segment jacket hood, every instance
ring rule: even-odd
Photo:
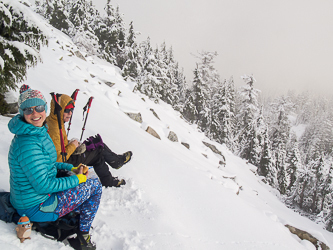
[[[8,126],[10,132],[16,135],[39,135],[45,133],[47,133],[47,129],[45,126],[39,127],[37,127],[24,121],[24,117],[19,114],[18,114],[9,121]]]
[[[64,110],[68,103],[73,100],[70,96],[63,94],[62,95],[58,97],[58,102],[60,105],[62,109],[60,112],[61,125],[62,124],[64,123],[63,118]],[[55,108],[55,103],[53,99],[52,99],[51,103],[51,107],[49,117],[50,119],[57,120],[57,116],[54,112]]]

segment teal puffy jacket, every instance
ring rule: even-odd
[[[17,209],[27,209],[42,203],[49,198],[50,194],[72,188],[79,185],[79,180],[75,175],[68,177],[56,178],[57,169],[71,170],[73,166],[70,164],[56,162],[57,156],[54,144],[48,134],[46,126],[38,127],[24,122],[21,115],[17,115],[8,122],[8,127],[11,133],[15,134],[9,150],[8,161],[10,169],[10,200],[13,206]]]

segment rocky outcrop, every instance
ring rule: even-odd
[[[140,113],[124,113],[126,114],[132,119],[135,121],[139,122],[140,123],[144,122],[142,121],[142,117]]]
[[[146,128],[146,132],[147,132],[152,135],[158,139],[162,140],[161,139],[160,137],[155,130],[148,126],[147,130]]]
[[[325,250],[329,250],[330,248],[325,244],[317,239],[313,236],[307,232],[299,229],[287,224],[288,225],[284,225],[290,230],[290,232],[296,235],[301,239],[303,240],[307,240],[311,242],[316,248],[317,249]]]
[[[209,143],[202,141],[203,144],[209,148],[215,153],[221,156],[222,158],[222,159],[219,163],[219,164],[224,166],[226,164],[226,160],[224,156],[221,151],[220,151],[213,145]]]
[[[85,57],[82,55],[80,51],[75,51],[74,53],[76,56],[77,57],[85,61],[86,61]]]
[[[176,134],[177,133],[175,133],[172,131],[170,131],[168,137],[167,137],[170,141],[174,142],[178,142],[178,138]]]
[[[116,84],[112,82],[104,82],[107,86],[112,87]]]
[[[190,145],[187,143],[182,142],[180,143],[186,147],[186,148],[190,149]]]
[[[222,153],[213,145],[203,141],[202,143],[213,151],[213,152],[222,156]]]
[[[160,119],[157,114],[154,110],[155,109],[150,108],[150,112],[151,110],[152,112],[156,118],[160,120]]]

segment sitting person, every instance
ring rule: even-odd
[[[53,143],[47,132],[47,128],[45,125],[47,104],[45,99],[41,92],[37,90],[32,90],[28,85],[23,85],[20,90],[20,94],[18,102],[20,113],[11,119],[8,124],[9,131],[15,135],[11,143],[9,151],[8,159],[10,171],[10,201],[20,216],[26,215],[32,222],[39,222],[54,221],[72,211],[79,212],[80,216],[79,228],[86,242],[81,242],[82,249],[96,249],[94,245],[91,241],[89,232],[93,221],[99,206],[102,192],[102,186],[98,179],[88,179],[83,173],[83,168],[77,169],[70,164],[56,162],[57,154]],[[77,174],[66,177],[56,178],[57,169],[72,170]]]
[[[106,162],[113,168],[118,169],[126,163],[130,161],[132,154],[131,150],[121,155],[118,155],[110,150],[108,146],[101,141],[99,142],[100,146],[83,152],[76,150],[80,144],[76,139],[69,142],[66,133],[64,123],[69,121],[72,115],[74,107],[73,99],[67,95],[63,94],[57,97],[57,101],[61,107],[60,115],[62,135],[66,156],[67,162],[76,166],[81,163],[93,167],[103,186],[108,187],[119,187],[125,184],[125,180],[120,180],[116,177],[113,177]],[[46,119],[49,130],[49,134],[53,141],[57,152],[57,160],[58,162],[62,161],[62,155],[60,134],[57,115],[55,112],[55,103],[53,99],[51,102],[51,109],[50,114]]]

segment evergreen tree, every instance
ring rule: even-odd
[[[125,26],[122,17],[119,10],[119,6],[116,8],[113,7],[110,0],[108,0],[104,9],[106,14],[106,16],[102,18],[98,28],[95,29],[95,32],[98,38],[101,49],[103,53],[103,58],[109,62],[117,66],[122,70],[126,62],[127,55],[125,47],[126,43],[126,35]]]
[[[333,169],[332,164],[329,168],[327,175],[323,178],[325,178],[325,180],[322,184],[319,189],[320,194],[319,196],[321,199],[320,211],[323,211],[324,209],[326,198],[327,198],[329,194],[332,194],[333,188],[332,186],[333,182]],[[326,202],[328,204],[327,207],[328,208],[329,208],[329,204],[332,204],[332,198],[331,196],[330,202]]]
[[[240,92],[241,98],[241,104],[239,113],[237,117],[237,130],[239,131],[236,136],[238,140],[238,145],[239,149],[238,150],[240,157],[249,160],[251,156],[252,147],[255,145],[253,139],[254,134],[255,136],[256,130],[256,120],[259,113],[258,102],[257,98],[260,91],[254,88],[254,84],[255,80],[253,76],[248,76],[246,75],[241,78],[246,82],[246,86],[243,86]]]
[[[285,194],[287,190],[286,164],[286,156],[287,154],[286,149],[289,138],[290,128],[290,123],[288,118],[288,114],[285,110],[291,106],[290,102],[286,98],[282,97],[283,98],[278,99],[277,103],[273,104],[273,110],[277,110],[277,115],[276,121],[273,122],[272,127],[272,139],[271,137],[273,154],[275,162],[275,168],[277,169],[278,175],[279,190],[281,194]]]
[[[173,86],[170,75],[168,71],[169,67],[169,63],[168,54],[165,42],[164,41],[158,50],[158,47],[155,51],[156,67],[156,76],[159,84],[155,84],[156,92],[160,93],[161,99],[167,103],[172,104],[173,100],[173,94],[176,90],[176,86]]]
[[[47,11],[49,15],[49,21],[52,26],[58,29],[67,34],[68,34],[69,25],[68,14],[66,15],[65,5],[67,4],[66,2],[62,1],[54,1],[53,8],[49,7],[47,10]],[[47,2],[50,3],[50,2],[51,1]]]
[[[253,131],[252,144],[250,148],[250,158],[248,159],[250,163],[256,166],[259,166],[261,161],[263,150],[264,150],[265,138],[267,130],[267,125],[264,119],[263,114],[263,109],[261,109],[261,110],[254,126],[253,125],[254,130]]]
[[[126,51],[125,47],[126,43],[126,33],[125,26],[122,15],[120,12],[119,6],[117,6],[115,14],[115,24],[112,31],[116,33],[116,42],[115,51],[113,52],[116,58],[116,65],[122,70],[124,66],[126,61]]]
[[[98,12],[92,4],[92,2],[88,2],[85,0],[78,0],[72,5],[69,18],[71,22],[75,27],[70,33],[74,43],[83,50],[87,53],[91,55],[99,55],[99,38],[95,34],[93,27],[97,16],[99,15]]]
[[[204,51],[197,56],[200,61],[197,65],[197,74],[194,79],[193,83],[194,87],[193,89],[195,93],[195,105],[198,112],[197,123],[200,128],[209,136],[212,123],[212,117],[211,102],[213,91],[216,86],[219,82],[219,76],[216,71],[214,67],[214,59],[218,54],[215,52],[208,52]]]
[[[138,46],[136,42],[136,34],[133,27],[133,22],[131,22],[130,25],[129,32],[126,43],[125,49],[126,57],[126,61],[123,68],[123,76],[125,80],[129,79],[129,80],[133,81],[138,77],[140,69],[139,56],[139,51]]]
[[[17,83],[23,81],[26,76],[27,68],[36,65],[39,58],[38,49],[39,51],[41,45],[47,42],[46,38],[36,24],[24,15],[25,14],[21,11],[28,7],[20,3],[15,1],[13,5],[0,3],[0,83],[0,93],[4,93],[9,90],[17,88]],[[15,9],[16,5],[19,5],[20,9]]]
[[[182,113],[186,120],[190,122],[190,123],[194,123],[196,121],[198,113],[196,109],[195,102],[194,91],[191,89],[187,89],[186,92],[185,97],[184,108],[182,109]],[[194,72],[195,76],[197,73],[195,70]]]
[[[274,183],[276,183],[276,179],[273,168],[274,167],[273,164],[271,155],[270,144],[268,133],[268,129],[266,128],[263,139],[264,143],[263,145],[263,149],[261,155],[260,163],[258,169],[258,173],[261,177],[262,176],[266,177],[266,181],[272,186],[274,186]]]
[[[140,45],[140,66],[141,70],[137,79],[137,84],[135,89],[144,94],[156,102],[161,98],[161,94],[159,92],[161,83],[158,78],[158,65],[155,57],[156,51],[153,50],[150,43],[150,38],[148,37],[146,41],[143,41]]]
[[[170,73],[172,76],[171,78],[171,82],[176,85],[177,88],[175,93],[176,97],[176,98],[173,99],[172,107],[173,106],[175,110],[182,112],[183,106],[184,108],[186,93],[186,79],[185,77],[183,68],[180,69],[179,64],[180,63],[176,62],[171,67]]]
[[[288,182],[287,190],[290,191],[294,184],[297,178],[297,170],[300,166],[302,164],[301,162],[301,158],[300,153],[298,147],[298,142],[295,134],[292,134],[291,138],[290,147],[287,153],[286,160],[287,184]]]
[[[312,170],[314,174],[314,180],[312,194],[312,200],[311,209],[310,207],[311,212],[315,213],[319,212],[319,207],[317,207],[319,203],[319,201],[322,197],[319,196],[320,193],[324,183],[325,183],[326,178],[325,169],[325,165],[323,156],[321,156],[321,157],[317,159],[315,163],[313,164],[313,168]]]

